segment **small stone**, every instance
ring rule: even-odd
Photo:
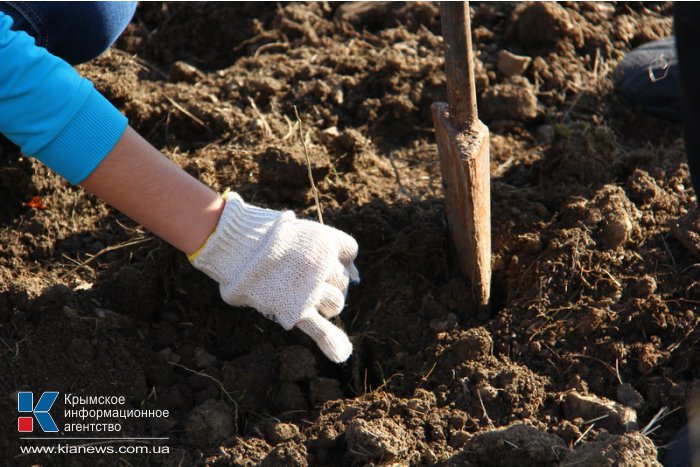
[[[355,2],[347,2],[340,4],[334,15],[337,20],[348,22],[356,26],[359,26],[369,21],[376,21],[380,18],[384,17],[391,12],[392,6],[392,2],[384,1],[359,1]]]
[[[211,399],[194,408],[191,412],[186,423],[185,429],[186,435],[189,441],[201,446],[210,446],[220,442],[228,438],[233,435],[235,428],[233,414],[233,410],[224,402]]]
[[[504,49],[499,52],[497,66],[498,70],[507,78],[516,75],[520,75],[525,72],[532,60],[531,57],[527,56],[516,55]]]
[[[171,67],[169,73],[169,80],[172,82],[181,82],[194,83],[203,78],[204,74],[194,66],[182,61],[176,61]]]
[[[341,134],[336,126],[332,126],[325,129],[321,132],[322,134],[331,137],[337,137]]]
[[[628,241],[633,230],[633,224],[629,217],[624,211],[620,211],[618,217],[609,217],[605,219],[601,226],[600,235],[603,247],[608,250],[615,249],[623,245]]]

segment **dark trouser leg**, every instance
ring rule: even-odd
[[[693,186],[696,196],[700,201],[700,30],[698,26],[700,18],[700,5],[693,2],[687,3],[675,3],[674,24],[679,65],[681,100],[681,112],[683,124],[686,150]]]
[[[44,47],[53,54],[74,65],[87,61],[98,56],[110,47],[127,26],[135,11],[137,2],[0,2],[0,11],[13,17],[13,29],[24,31],[36,39],[38,45]]]

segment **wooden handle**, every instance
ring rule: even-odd
[[[447,81],[447,92],[450,116],[450,120],[458,127],[465,127],[478,118],[476,102],[476,95],[472,51],[469,9],[468,2],[458,2],[441,1],[441,8],[442,25],[445,53],[445,66]]]

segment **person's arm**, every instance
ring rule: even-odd
[[[133,129],[127,127],[127,119],[67,63],[36,44],[25,32],[12,30],[12,19],[0,12],[0,132],[21,147],[23,152],[40,160],[74,184],[82,184],[90,191],[184,252],[192,253],[200,247],[215,228],[224,203],[214,192],[180,169],[139,136]]]
[[[191,254],[201,247],[216,227],[224,205],[223,198],[184,171],[147,142],[128,126],[124,133],[110,153],[82,184],[86,189],[183,252]]]
[[[269,210],[249,205],[233,192],[223,198],[185,172],[149,144],[128,126],[114,148],[81,185],[177,248],[187,253],[193,265],[219,283],[223,299],[229,304],[253,307],[285,328],[297,327],[312,338],[326,355],[335,362],[344,362],[352,352],[352,346],[346,334],[328,320],[343,311],[348,281],[360,279],[353,263],[357,252],[357,243],[346,234],[315,222],[297,219],[293,213]]]
[[[234,193],[228,193],[224,199],[185,172],[142,138],[132,128],[128,127],[112,150],[82,184],[85,188],[188,255],[193,265],[219,283],[223,299],[229,304],[251,306],[287,329],[297,327],[312,338],[329,358],[336,362],[346,361],[352,351],[352,346],[346,334],[328,320],[342,311],[349,280],[360,280],[353,263],[357,252],[357,243],[344,233],[312,221],[296,219],[294,213],[269,210],[249,205]]]
[[[292,211],[275,211],[249,205],[235,193],[228,193],[222,198],[167,159],[129,127],[126,118],[68,64],[35,44],[26,33],[13,31],[11,18],[0,13],[0,132],[18,145],[24,153],[37,158],[73,184],[81,185],[187,254],[192,264],[219,283],[222,297],[229,304],[253,307],[288,330],[297,327],[310,336],[330,359],[337,362],[346,361],[353,348],[346,334],[328,320],[342,311],[349,281],[360,279],[353,263],[357,252],[357,243],[347,234],[315,222],[297,219]]]
[[[69,64],[35,44],[35,40],[23,31],[12,31],[12,18],[0,12],[0,133],[19,146],[24,154],[38,159],[73,184],[81,183],[102,161],[123,134],[127,126],[127,119],[106,99],[96,90],[90,81],[81,77]]]

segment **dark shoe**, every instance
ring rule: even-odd
[[[692,464],[693,456],[693,452],[691,448],[689,436],[688,426],[685,426],[675,434],[660,456],[660,462],[665,467],[690,467]]]
[[[678,431],[666,445],[661,447],[659,459],[661,463],[664,467],[690,467],[700,465],[700,417],[695,416],[691,418],[685,426]]]
[[[617,91],[639,106],[645,111],[670,120],[679,121],[681,117],[680,104],[680,88],[677,56],[674,36],[642,45],[628,53],[618,65],[614,74],[614,80]]]

